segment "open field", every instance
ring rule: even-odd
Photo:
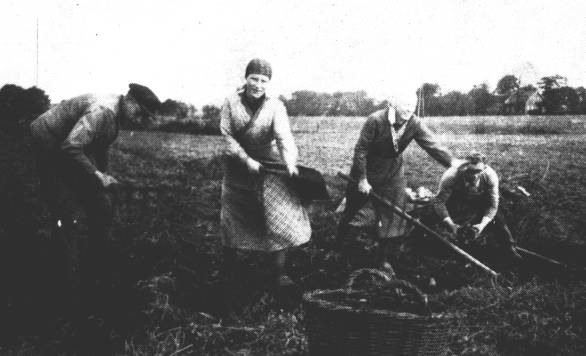
[[[425,119],[428,126],[438,134],[440,141],[458,155],[463,155],[470,150],[479,150],[484,152],[490,157],[494,166],[499,168],[500,157],[504,157],[504,161],[522,160],[530,165],[521,168],[533,171],[536,163],[547,163],[548,159],[558,161],[579,159],[580,145],[586,139],[586,116],[556,116],[552,117],[532,116],[510,116],[506,117],[434,117]],[[300,164],[318,167],[327,174],[334,174],[338,171],[346,172],[349,168],[353,153],[353,147],[365,118],[337,118],[293,117],[291,120],[300,154]],[[199,136],[176,134],[143,132],[137,133],[123,132],[120,139],[116,144],[124,150],[132,147],[151,152],[159,157],[182,160],[210,158],[221,152],[221,138],[216,136]],[[540,128],[547,128],[559,129],[571,127],[571,131],[561,135],[545,134],[532,135],[528,134],[497,133],[511,127],[521,127],[529,123]],[[478,125],[494,127],[497,134],[483,135],[471,135]],[[407,155],[418,155],[419,149],[409,146]],[[573,147],[579,148],[576,153]],[[406,162],[414,162],[411,158]]]
[[[509,187],[523,185],[533,195],[528,202],[519,206],[506,206],[510,225],[521,245],[573,263],[583,260],[586,203],[583,197],[586,185],[586,134],[583,130],[559,135],[522,135],[509,133],[493,135],[471,135],[465,130],[473,130],[478,123],[477,118],[436,118],[429,123],[438,133],[440,141],[460,157],[472,149],[483,151]],[[584,283],[522,277],[506,294],[493,289],[485,278],[476,271],[464,271],[439,261],[451,260],[445,256],[438,260],[430,257],[415,261],[405,258],[404,277],[424,288],[429,278],[434,277],[442,285],[446,298],[455,298],[453,313],[461,313],[459,324],[462,334],[451,339],[450,349],[456,354],[581,354],[586,347],[583,342],[584,328],[577,325],[583,317],[580,311],[586,291]],[[195,171],[213,166],[194,167],[190,162],[204,158],[212,158],[220,152],[221,141],[219,137],[138,133],[131,137],[125,132],[116,147],[120,161],[116,165],[117,174],[133,181],[154,181],[158,178],[172,184],[187,184],[197,187],[203,186],[206,193],[198,196],[199,201],[205,200],[204,208],[194,206],[196,225],[206,225],[204,243],[213,252],[218,241],[217,229],[219,189],[219,172],[201,181]],[[298,118],[293,124],[302,164],[318,168],[325,173],[334,199],[341,197],[343,184],[335,175],[338,171],[347,172],[351,164],[352,150],[363,119],[321,118],[317,129],[312,127],[316,118]],[[318,211],[313,215],[314,245],[294,256],[290,274],[302,282],[303,288],[337,287],[352,265],[340,266],[326,260],[327,238],[331,237],[336,224],[330,214]],[[251,317],[251,309],[245,309],[239,320],[245,325],[256,327],[272,326],[271,331],[256,333],[267,353],[305,353],[307,348],[300,315],[294,308],[292,313],[273,314],[269,311]],[[410,187],[426,186],[434,190],[442,170],[440,166],[431,161],[417,145],[412,145],[405,153],[408,164],[407,173]],[[258,310],[271,310],[270,304],[261,298],[251,304]],[[228,329],[209,331],[205,338],[223,338]],[[518,124],[494,118],[491,125],[507,128]],[[260,351],[252,345],[235,343],[232,350],[243,347],[256,355]],[[573,128],[584,126],[584,117],[560,119],[572,121]],[[185,334],[184,344],[201,342],[202,338],[194,336]],[[482,299],[489,305],[497,305],[496,309],[487,314]],[[561,118],[539,118],[544,125]],[[486,256],[491,265],[501,268],[498,261]],[[282,345],[284,335],[291,335],[288,346]],[[548,295],[549,305],[543,305],[541,295]],[[178,233],[186,233],[189,229],[174,229]],[[514,295],[524,295],[522,301],[515,299]],[[201,212],[212,212],[202,219]],[[146,170],[136,168],[143,164],[147,166]],[[452,285],[453,278],[462,280]],[[147,163],[153,159],[160,164]],[[313,279],[316,270],[322,271]],[[164,168],[156,171],[164,161]],[[130,162],[130,157],[140,158]],[[462,288],[467,283],[473,287]],[[528,346],[537,341],[538,346]],[[156,349],[156,342],[149,345]],[[196,177],[184,179],[184,175]]]
[[[109,346],[112,354],[145,355],[304,355],[309,351],[303,313],[296,294],[279,301],[263,287],[264,260],[255,254],[242,256],[242,278],[232,291],[239,304],[230,316],[219,317],[223,306],[218,289],[218,271],[221,261],[219,221],[221,168],[217,155],[221,152],[221,137],[123,131],[113,148],[112,167],[114,175],[134,187],[127,199],[118,199],[117,216],[107,269],[114,282],[103,294],[111,307],[103,313],[104,326],[91,333],[95,343]],[[400,255],[396,267],[400,278],[409,279],[456,316],[451,326],[457,330],[448,340],[452,355],[585,355],[586,282],[580,277],[524,268],[509,269],[489,247],[474,250],[475,255],[503,274],[507,280],[495,284],[479,271],[466,265],[434,244],[427,246],[418,245]],[[460,156],[472,149],[484,151],[509,188],[521,184],[533,195],[528,199],[503,204],[510,226],[521,245],[567,262],[584,266],[586,200],[586,132],[557,135],[475,135],[452,132],[453,127],[475,127],[472,119],[441,119],[434,121],[442,143]],[[372,261],[372,241],[366,230],[364,242],[358,243],[354,260],[335,260],[329,254],[337,216],[324,206],[317,204],[312,209],[313,241],[292,253],[288,269],[303,291],[319,288],[339,288],[351,270]],[[355,141],[362,121],[356,119],[325,118],[317,131],[307,129],[311,124],[294,123],[301,163],[325,172],[333,200],[342,196],[343,183],[334,174],[349,171]],[[78,336],[71,321],[51,302],[42,302],[41,308],[54,311],[59,318],[48,335],[21,337],[9,348],[0,347],[0,351],[14,354],[67,353]],[[443,169],[414,144],[406,152],[408,184],[412,187],[424,185],[433,190]],[[44,295],[58,299],[65,294],[51,288],[50,266],[41,252],[39,277]],[[583,125],[584,117],[572,119]],[[430,285],[431,277],[438,285]],[[260,278],[250,276],[260,272]]]
[[[478,135],[446,133],[436,129],[441,143],[461,157],[471,150],[476,150],[486,153],[490,164],[499,172],[501,179],[525,174],[540,181],[549,194],[565,202],[564,208],[571,206],[581,211],[586,211],[586,202],[582,195],[586,186],[586,144],[586,133],[558,135]],[[351,164],[354,144],[361,126],[348,119],[341,119],[351,121],[336,131],[328,124],[328,129],[310,133],[298,131],[295,135],[300,154],[300,164],[317,168],[326,175],[335,176],[337,172],[348,172]],[[178,162],[214,157],[220,153],[222,142],[220,137],[183,135],[159,133],[137,133],[132,136],[125,131],[116,145],[117,150],[129,154],[136,151],[145,152],[169,163]],[[442,171],[441,167],[430,159],[417,145],[413,144],[405,151],[407,166],[406,173],[409,185],[414,188],[424,185],[434,191]],[[583,242],[583,233],[586,226],[580,214],[569,215],[562,213],[560,215],[572,222],[565,225],[563,238]],[[456,118],[442,119],[436,121],[449,122],[454,128]],[[584,117],[572,119],[583,124]],[[342,184],[335,179],[331,179],[334,185]],[[550,213],[558,216],[556,208]],[[437,123],[441,128],[448,125]],[[327,122],[338,119],[327,118]],[[461,119],[466,123],[471,119]],[[166,171],[161,174],[171,174]]]
[[[586,133],[586,115],[556,116],[537,116],[521,115],[519,116],[482,116],[460,117],[424,117],[425,121],[430,128],[439,133],[461,134],[482,133],[503,133],[516,134],[522,127],[542,129],[536,133],[551,132],[562,134],[581,134]],[[364,119],[359,117],[292,117],[291,121],[293,130],[302,133],[331,132],[340,132],[346,129],[359,130]],[[491,130],[487,132],[477,132],[482,128]],[[519,133],[532,133],[528,131]]]

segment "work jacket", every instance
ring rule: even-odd
[[[421,119],[414,115],[408,118],[400,117],[400,111],[391,106],[370,115],[363,126],[355,150],[351,175],[358,180],[366,178],[373,187],[391,185],[399,186],[404,174],[402,153],[414,139],[431,157],[446,167],[449,167],[452,161],[452,155],[438,143],[432,131],[425,125]],[[391,126],[391,122],[398,125],[397,129]],[[396,117],[389,120],[389,114]]]
[[[463,174],[457,166],[452,167],[445,171],[439,183],[439,190],[434,204],[436,211],[442,220],[448,217],[455,219],[464,215],[478,213],[489,220],[493,220],[497,213],[499,202],[499,182],[497,173],[488,164],[480,174],[476,185],[468,187],[464,181]]]
[[[119,127],[119,116],[121,112],[121,96],[113,95],[100,96],[88,94],[63,101],[40,116],[31,123],[30,127],[32,135],[37,146],[41,149],[63,153],[72,163],[80,166],[86,172],[92,174],[97,170],[104,171],[107,167],[107,156],[108,148],[118,135]]]

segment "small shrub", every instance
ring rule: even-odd
[[[19,86],[12,84],[5,84],[0,90],[0,124],[20,124],[25,125],[34,119],[39,115],[49,109],[50,105],[50,100],[43,90],[36,87],[32,87],[25,89]]]

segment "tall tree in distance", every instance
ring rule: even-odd
[[[570,88],[566,86],[567,78],[558,74],[542,77],[538,83],[539,88],[542,90],[543,102],[546,112],[550,114],[573,112],[577,105],[578,95]]]
[[[576,93],[578,97],[579,104],[578,105],[578,112],[581,114],[586,114],[586,88],[582,86],[575,88]]]
[[[498,82],[495,90],[497,94],[502,95],[510,95],[517,91],[520,86],[520,81],[515,75],[509,74],[502,77]]]
[[[468,95],[471,97],[474,104],[474,115],[486,115],[488,108],[492,106],[494,99],[488,88],[488,83],[483,83],[474,86],[474,88],[469,91]]]
[[[472,115],[474,111],[474,103],[472,99],[468,94],[462,93],[458,91],[451,91],[446,94],[441,96],[441,100],[443,109],[442,116],[465,116]]]
[[[433,116],[440,115],[442,111],[441,102],[437,99],[440,94],[440,86],[436,83],[423,83],[417,90],[416,92],[418,100],[418,114],[422,116]]]
[[[436,83],[423,83],[420,88],[418,88],[416,94],[417,92],[418,97],[422,95],[423,95],[424,98],[429,98],[440,93],[440,86]]]
[[[567,82],[567,78],[558,74],[554,74],[556,75],[542,77],[538,83],[538,86],[544,91],[562,87],[562,86],[566,86]]]

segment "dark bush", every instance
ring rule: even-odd
[[[11,84],[5,84],[0,90],[0,123],[5,124],[26,124],[31,121],[39,115],[49,109],[50,105],[50,100],[43,90],[36,87],[32,87],[25,89],[17,85]]]

